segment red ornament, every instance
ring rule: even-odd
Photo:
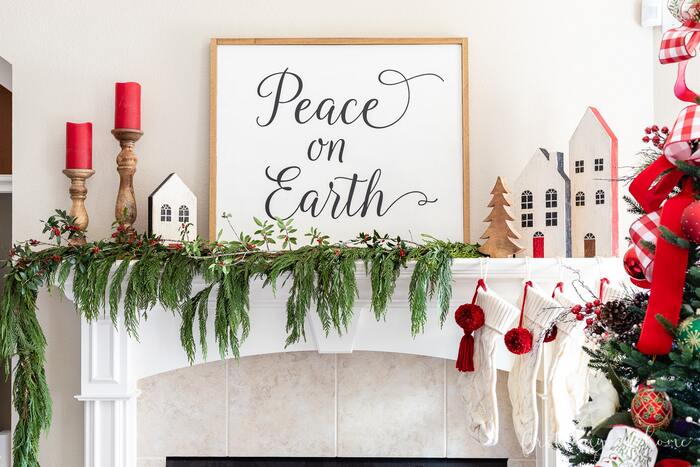
[[[666,428],[670,423],[673,416],[673,410],[671,402],[668,396],[665,392],[656,391],[652,388],[647,386],[640,386],[637,393],[632,400],[630,411],[634,425],[638,428],[650,434],[657,430]]]
[[[533,337],[531,332],[527,328],[517,327],[519,328],[514,328],[508,331],[504,337],[505,345],[509,351],[517,355],[521,355],[529,352],[532,348]]]
[[[455,320],[459,326],[463,329],[464,335],[460,342],[458,356],[456,362],[456,368],[462,372],[474,371],[473,355],[474,353],[474,338],[472,333],[483,326],[485,322],[485,317],[483,309],[475,303],[479,288],[487,289],[485,283],[481,278],[478,283],[471,303],[460,305],[455,313]]]
[[[554,341],[556,338],[558,333],[558,329],[556,325],[553,325],[546,333],[544,338],[544,342],[547,343]]]
[[[644,273],[644,269],[638,257],[634,247],[630,247],[623,257],[623,264],[625,270],[630,277],[633,284],[642,288],[650,288],[651,284],[646,279]]]
[[[688,240],[694,243],[700,243],[700,201],[694,201],[684,209],[681,218],[681,226],[683,233]]]

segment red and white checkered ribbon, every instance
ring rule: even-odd
[[[642,265],[646,279],[651,282],[653,270],[653,263],[655,255],[655,245],[660,234],[659,228],[661,217],[661,210],[657,210],[640,218],[631,225],[629,233],[637,255]]]
[[[696,55],[696,48],[700,40],[700,23],[687,21],[682,26],[668,30],[663,36],[660,49],[659,59],[662,64],[676,63],[688,60],[692,58]]]
[[[678,323],[683,302],[683,286],[685,280],[688,257],[688,249],[669,241],[660,234],[661,225],[672,234],[683,237],[680,219],[685,208],[695,201],[695,188],[692,179],[684,178],[684,173],[676,166],[679,161],[700,163],[700,154],[692,152],[692,141],[700,138],[700,117],[697,104],[700,104],[700,96],[687,87],[685,76],[688,60],[694,57],[700,40],[700,23],[685,18],[682,26],[668,31],[663,35],[659,58],[662,64],[679,63],[674,93],[680,100],[696,104],[682,110],[664,146],[663,155],[638,174],[630,184],[630,192],[644,210],[649,213],[631,225],[630,234],[646,277],[651,283],[650,297],[637,346],[637,350],[646,355],[664,355],[670,353],[674,340],[657,318],[661,316],[674,325]],[[697,1],[693,3],[687,17],[698,18]],[[679,193],[672,195],[679,182],[682,187]],[[652,267],[662,273],[652,276]],[[683,11],[684,1],[678,11]]]
[[[672,163],[679,161],[692,162],[696,162],[700,161],[700,151],[691,152],[690,141],[700,139],[700,106],[696,105],[692,105],[687,107],[681,111],[667,140],[664,147],[663,152],[667,159]]]
[[[659,59],[662,64],[678,63],[677,79],[674,88],[675,95],[681,100],[695,104],[700,103],[700,96],[692,90],[688,88],[685,77],[688,60],[696,56],[696,49],[700,43],[700,23],[694,21],[686,20],[682,26],[668,30],[663,36],[659,54]]]

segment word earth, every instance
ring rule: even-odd
[[[285,199],[294,189],[289,185],[302,174],[300,166],[290,166],[282,169],[276,174],[271,174],[269,165],[264,172],[267,178],[278,186],[268,196],[265,203],[265,212],[271,218],[278,218],[287,219],[295,215],[298,211],[307,212],[314,217],[318,217],[329,206],[331,218],[337,219],[345,213],[349,218],[358,215],[365,217],[372,207],[372,203],[376,201],[375,211],[377,216],[382,217],[400,200],[411,195],[416,195],[418,207],[437,202],[437,198],[431,199],[423,192],[416,190],[405,192],[385,206],[385,193],[381,190],[377,189],[382,175],[381,169],[376,169],[369,179],[362,179],[355,173],[350,177],[336,176],[328,184],[328,193],[323,201],[318,190],[312,189],[304,192],[296,206],[291,212],[279,213],[277,209],[273,209],[273,200],[279,195]],[[356,195],[362,200],[358,206],[352,207]],[[344,196],[336,191],[337,185],[342,185]],[[337,182],[346,182],[341,184]]]

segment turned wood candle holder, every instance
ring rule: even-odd
[[[96,172],[91,169],[66,169],[62,171],[71,181],[69,191],[72,204],[69,214],[75,218],[75,225],[80,228],[83,233],[86,231],[89,223],[89,217],[84,202],[87,196],[87,191],[86,180]],[[84,235],[79,238],[74,238],[68,241],[73,245],[79,245],[87,243]]]
[[[137,216],[137,208],[133,185],[133,178],[136,171],[137,157],[134,151],[135,142],[139,140],[143,133],[142,131],[134,129],[113,129],[112,133],[119,142],[121,150],[116,159],[118,172],[120,177],[120,183],[115,208],[115,218],[117,222],[123,225],[129,230],[133,230],[133,225]]]

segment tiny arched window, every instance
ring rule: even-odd
[[[545,194],[545,207],[548,208],[556,208],[557,206],[557,191],[553,189],[548,189]]]
[[[544,234],[540,231],[538,231],[533,234],[534,239],[535,238],[544,237]]]
[[[601,205],[605,203],[605,194],[603,190],[597,190],[595,195],[596,205]]]
[[[181,223],[185,223],[189,222],[189,209],[186,205],[182,205],[179,207],[178,220]]]
[[[527,190],[522,192],[521,197],[521,209],[525,210],[526,209],[532,209],[533,207],[533,195],[531,191]]]
[[[578,206],[585,206],[585,194],[582,192],[578,192],[575,196],[575,205]]]
[[[160,209],[160,221],[163,222],[170,222],[171,220],[171,207],[167,204],[163,204]]]
[[[584,237],[585,240],[594,240],[595,238],[595,236],[591,233],[587,233]]]

